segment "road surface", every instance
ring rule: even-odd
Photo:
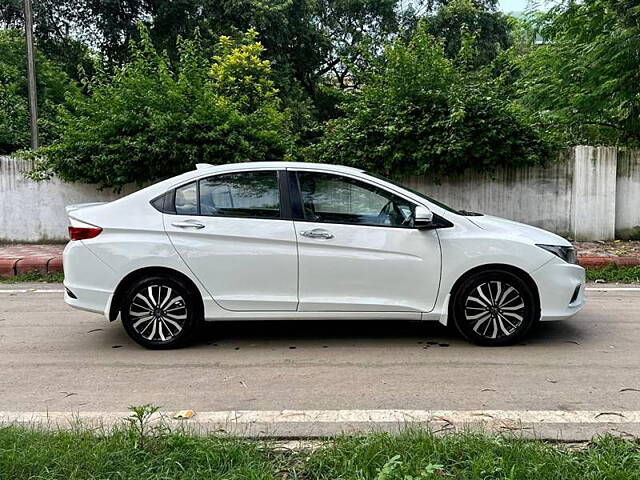
[[[170,351],[148,351],[131,342],[118,322],[108,323],[102,316],[74,310],[64,304],[59,285],[7,285],[0,287],[0,412],[122,412],[130,405],[152,403],[168,411],[188,409],[204,412],[235,410],[402,410],[597,411],[640,411],[640,289],[588,291],[588,306],[570,321],[544,323],[520,345],[504,348],[484,348],[471,345],[439,324],[392,321],[314,322],[243,322],[211,324],[199,342],[188,348]],[[58,290],[54,292],[19,291],[30,287]]]

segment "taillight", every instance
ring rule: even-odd
[[[68,226],[69,236],[71,240],[81,240],[93,238],[100,234],[102,232],[102,228],[98,227],[78,227]]]

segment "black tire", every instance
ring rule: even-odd
[[[486,346],[501,346],[512,345],[522,339],[537,321],[540,315],[537,297],[529,285],[518,276],[511,272],[500,270],[490,270],[473,274],[463,281],[454,294],[452,306],[453,322],[459,333],[468,340],[476,344]]]
[[[201,305],[197,295],[185,282],[180,279],[161,274],[157,274],[139,280],[131,284],[123,298],[121,309],[121,314],[123,325],[130,337],[139,344],[150,349],[167,349],[176,348],[186,345],[192,338],[201,322]]]

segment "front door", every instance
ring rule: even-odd
[[[297,295],[298,267],[296,239],[293,222],[284,215],[280,199],[279,172],[275,170],[258,170],[219,174],[178,187],[175,192],[175,214],[164,214],[165,228],[178,253],[220,306],[225,309],[237,311],[295,311],[298,303]]]
[[[351,177],[329,173],[300,170],[295,173],[297,179],[292,190],[298,189],[302,205],[302,220],[295,221],[299,253],[299,311],[403,311],[426,312],[433,308],[439,288],[441,261],[440,246],[436,230],[420,230],[412,227],[412,217],[415,207],[413,203],[377,186]]]

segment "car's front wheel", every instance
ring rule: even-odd
[[[142,346],[153,349],[166,349],[180,347],[193,337],[199,322],[199,304],[196,296],[186,284],[180,280],[164,275],[155,275],[137,281],[132,284],[125,295],[121,311],[123,326],[131,338]]]
[[[475,273],[463,281],[453,298],[453,309],[454,323],[457,329],[465,338],[479,345],[492,346],[512,345],[524,337],[539,317],[539,309],[536,295],[525,281],[511,272],[499,270],[492,270]]]

